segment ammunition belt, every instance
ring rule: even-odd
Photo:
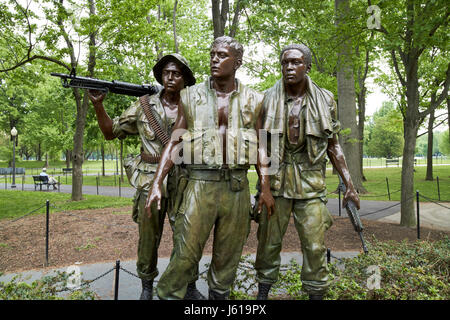
[[[156,164],[160,162],[161,156],[159,155],[152,155],[142,152],[141,153],[141,160],[145,162],[145,163],[152,164]]]

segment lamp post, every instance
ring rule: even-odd
[[[11,135],[13,140],[13,153],[12,170],[12,181],[11,188],[16,188],[15,181],[15,151],[16,141],[16,137],[18,133],[15,127],[13,127],[11,131]]]

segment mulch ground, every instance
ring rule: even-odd
[[[138,235],[137,226],[131,219],[131,206],[119,209],[84,210],[69,212],[52,213],[50,217],[49,230],[49,268],[62,267],[79,262],[83,264],[121,260],[131,260],[136,259]],[[0,220],[0,272],[8,273],[43,268],[45,263],[45,215],[39,215],[26,217],[16,221]],[[348,218],[340,217],[334,217],[334,224],[326,234],[326,245],[332,251],[361,251],[361,243]],[[394,224],[368,220],[362,220],[365,229],[364,234],[368,241],[373,235],[379,240],[388,240],[401,241],[405,239],[413,241],[418,237],[416,229],[404,227]],[[283,251],[300,251],[300,242],[292,220],[283,241]],[[166,219],[163,236],[159,250],[159,257],[169,257],[172,249],[172,232]],[[251,230],[244,249],[244,253],[256,253],[257,243],[256,235],[257,225],[253,220]],[[421,239],[439,240],[444,235],[450,236],[450,232],[421,228]],[[205,256],[211,254],[213,240],[209,238],[204,251]]]

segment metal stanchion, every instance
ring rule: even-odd
[[[45,265],[47,268],[48,264],[49,248],[49,213],[50,207],[49,205],[50,203],[48,199],[46,202],[46,240],[45,259]]]
[[[114,300],[118,300],[119,281],[120,264],[120,260],[117,260],[116,263],[115,273],[114,290]]]
[[[338,188],[338,204],[339,212],[339,216],[341,216],[341,190],[342,189]]]
[[[386,177],[387,190],[389,199],[390,202],[391,199],[390,192],[388,178]]]
[[[439,181],[439,177],[438,176],[436,177],[437,183],[438,197],[439,202],[441,200],[440,197],[440,188]]]
[[[417,189],[416,194],[416,202],[417,210],[416,208],[417,220],[417,239],[420,239],[420,221],[419,204],[419,192]]]

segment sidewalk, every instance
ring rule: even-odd
[[[141,292],[141,283],[140,279],[136,277],[136,260],[130,260],[128,261],[120,261],[121,268],[127,271],[120,270],[119,277],[119,281],[118,300],[138,300]],[[110,272],[89,285],[89,290],[95,292],[101,300],[114,300],[115,269]],[[115,268],[115,262],[102,263],[79,265],[82,280],[92,280]],[[56,275],[57,270],[61,272],[67,271],[67,268],[31,270],[21,273],[22,281],[30,283],[46,275]],[[285,252],[281,254],[281,264],[287,264],[293,259],[302,265],[302,255],[298,252]],[[357,256],[360,252],[332,252],[331,262],[334,262],[336,258],[352,257]],[[199,291],[206,297],[208,297],[208,286],[206,280],[200,278],[196,283]],[[169,258],[158,258],[158,269],[161,273],[154,281],[158,281],[161,275],[168,265]],[[207,269],[205,264],[209,264],[211,260],[211,256],[203,256],[199,264],[199,270],[200,274],[204,273]],[[9,282],[16,274],[6,274],[0,277],[0,281],[5,282]],[[250,257],[253,261],[256,255],[251,255]],[[157,287],[155,282],[154,287]]]

